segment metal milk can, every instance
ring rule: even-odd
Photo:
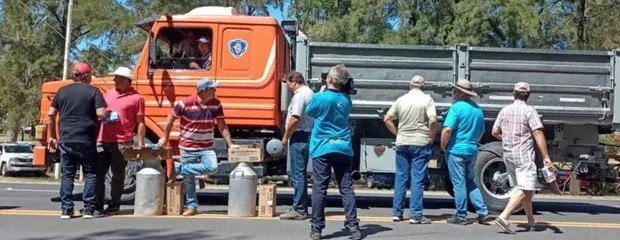
[[[229,182],[228,209],[228,216],[235,217],[252,217],[256,216],[257,174],[247,164],[242,162],[230,173]]]
[[[165,196],[164,192],[165,176],[162,168],[157,161],[156,164],[147,164],[137,173],[135,198],[134,215],[162,215],[164,208],[164,200]]]

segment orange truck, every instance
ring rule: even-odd
[[[301,72],[314,90],[319,90],[325,72],[338,63],[345,63],[354,82],[351,86],[357,93],[352,96],[351,130],[354,153],[354,179],[363,179],[369,187],[389,187],[393,186],[395,152],[394,137],[383,124],[383,116],[398,97],[406,93],[412,76],[421,74],[426,79],[425,92],[434,98],[440,122],[452,103],[451,84],[462,78],[470,80],[479,96],[474,99],[484,110],[487,131],[481,140],[475,170],[475,179],[490,210],[501,211],[516,188],[503,163],[501,143],[490,135],[490,129],[499,111],[513,100],[512,88],[516,82],[529,82],[533,90],[529,103],[536,108],[542,119],[550,153],[554,162],[568,164],[580,179],[603,181],[614,178],[603,147],[598,142],[598,134],[620,132],[620,114],[614,114],[620,103],[615,93],[620,87],[616,82],[620,77],[620,51],[580,51],[490,48],[466,46],[413,46],[314,42],[298,31],[295,21],[283,21],[280,25],[275,18],[237,15],[235,9],[220,7],[199,7],[185,14],[161,16],[138,24],[149,35],[135,65],[133,86],[146,100],[147,139],[154,143],[162,136],[166,116],[175,102],[195,92],[196,82],[208,76],[222,83],[216,95],[222,101],[226,119],[236,144],[253,144],[263,147],[262,161],[251,164],[262,180],[287,180],[288,169],[286,155],[270,149],[270,143],[277,145],[282,135],[287,108],[291,95],[283,80],[292,69]],[[212,62],[209,70],[189,69],[189,60],[175,54],[179,45],[190,31],[199,37],[204,36],[212,40]],[[54,81],[43,84],[42,89],[40,124],[35,135],[40,144],[35,149],[35,165],[44,165],[52,160],[45,147],[46,135],[43,131],[49,106],[56,90],[71,81]],[[445,158],[436,141],[433,145],[433,163],[428,172],[441,177],[429,179],[431,185],[443,184],[450,194],[452,185],[447,174]],[[210,177],[215,180],[226,180],[234,165],[229,160],[226,144],[218,137],[215,147],[219,162],[219,171]],[[111,77],[95,78],[92,83],[104,92],[115,86]],[[130,166],[125,193],[131,193],[134,174],[137,169]],[[171,133],[173,152],[177,152],[178,125]]]
[[[137,25],[148,33],[148,38],[135,65],[133,86],[145,99],[145,120],[147,128],[147,139],[154,144],[164,134],[166,116],[170,113],[174,103],[196,92],[196,83],[205,76],[221,82],[216,95],[222,102],[227,122],[237,144],[257,144],[264,146],[267,140],[280,138],[285,117],[282,110],[288,106],[288,90],[282,81],[291,70],[291,49],[284,30],[274,18],[237,15],[235,9],[226,7],[201,7],[181,15],[168,15],[142,22]],[[190,60],[175,55],[175,51],[191,30],[198,37],[206,37],[212,40],[212,61],[210,69],[193,70],[189,68]],[[40,144],[35,147],[34,165],[40,166],[49,163],[54,157],[46,151],[46,134],[42,132],[47,121],[47,113],[54,95],[60,87],[72,82],[71,80],[47,82],[43,84],[38,131],[35,135]],[[285,165],[285,156],[268,156],[254,168],[259,175],[286,176],[286,171],[279,166]],[[111,76],[94,78],[91,83],[104,93],[115,86]],[[178,120],[170,136],[173,152],[178,152]],[[226,144],[218,139],[215,146],[218,157],[226,159]],[[232,164],[224,164],[219,172],[223,177],[233,168]]]

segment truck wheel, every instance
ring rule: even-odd
[[[502,159],[502,157],[487,151],[480,151],[475,164],[475,175],[474,180],[478,186],[489,211],[496,212],[502,212],[511,196],[517,189],[516,187],[511,187],[510,182],[511,176],[507,172],[506,167]],[[518,212],[521,209],[517,209]]]
[[[9,173],[7,168],[6,163],[2,163],[0,167],[0,174],[3,176],[10,176],[10,171]]]
[[[121,197],[121,202],[126,203],[133,202],[135,197],[136,183],[136,179],[137,173],[140,168],[140,163],[137,161],[130,161],[127,165],[125,172],[125,176],[123,193]],[[111,186],[112,174],[110,170],[106,175],[105,182],[105,201],[108,202],[111,200]]]
[[[370,189],[374,188],[375,186],[375,184],[374,179],[372,175],[368,175],[365,180],[366,180],[366,186]]]

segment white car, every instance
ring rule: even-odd
[[[30,144],[14,143],[2,143],[0,146],[0,174],[3,176],[7,176],[12,173],[19,172],[33,172],[37,173],[44,174],[46,170],[46,167],[33,167],[33,148]]]

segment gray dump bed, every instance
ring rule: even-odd
[[[469,47],[465,46],[445,47],[412,46],[311,42],[301,37],[297,42],[297,70],[303,73],[313,85],[319,85],[321,72],[328,72],[330,67],[339,63],[345,64],[354,80],[357,95],[353,96],[354,108],[353,118],[379,118],[399,96],[407,92],[409,79],[416,74],[422,75],[426,80],[426,92],[432,96],[438,107],[438,113],[442,115],[446,112],[452,101],[451,86],[459,77],[471,80],[479,97],[475,99],[483,108],[488,119],[492,121],[502,107],[512,102],[512,88],[515,83],[522,81],[530,83],[533,91],[529,101],[538,111],[545,123],[592,124],[608,126],[612,124],[614,100],[614,79],[620,78],[620,63],[617,51],[603,52],[535,50]]]

